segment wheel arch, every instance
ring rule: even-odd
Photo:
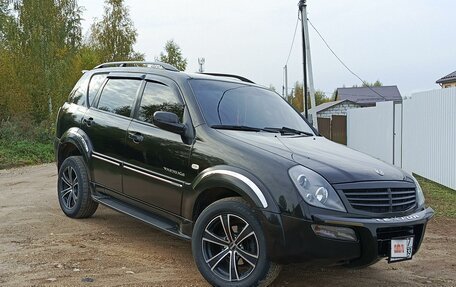
[[[202,210],[215,201],[228,197],[240,197],[247,201],[253,207],[275,212],[279,212],[277,205],[262,182],[250,173],[242,169],[229,166],[216,166],[205,170],[199,174],[192,184],[192,195],[184,199],[183,206],[183,216],[194,221]]]
[[[64,133],[60,139],[57,151],[57,165],[59,169],[65,159],[69,156],[73,156],[78,155],[82,156],[87,165],[88,165],[91,153],[92,153],[93,149],[92,145],[88,137],[83,130],[73,127],[68,130]]]

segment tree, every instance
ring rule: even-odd
[[[382,81],[381,83],[378,79],[376,82],[372,83],[367,82],[365,81],[362,86],[363,87],[378,87],[383,86]]]
[[[98,52],[102,62],[131,60],[144,60],[144,55],[134,51],[134,45],[137,39],[137,32],[129,15],[129,11],[127,7],[125,7],[123,0],[105,0],[104,14],[102,20],[93,24],[91,28],[91,35],[89,41],[89,46],[93,46]]]
[[[302,112],[304,111],[303,94],[303,85],[298,82],[296,82],[293,91],[294,89],[294,94],[292,95],[293,97],[291,102],[294,107],[299,111]]]
[[[315,93],[316,106],[317,106],[324,103],[332,101],[331,100],[331,98],[327,97],[325,93],[323,91],[319,90],[318,89]],[[308,100],[310,106],[310,99],[309,101]]]
[[[382,81],[381,83],[378,79],[376,82],[372,83],[366,81],[365,80],[361,86],[362,87],[378,87],[383,86]],[[359,87],[359,86],[355,84],[355,85],[351,86],[354,87]]]
[[[7,52],[2,54],[8,58],[9,68],[13,78],[17,77],[20,84],[13,89],[14,94],[6,94],[6,97],[13,97],[14,101],[8,101],[10,108],[10,113],[15,102],[24,102],[19,107],[26,110],[33,118],[37,122],[47,119],[53,114],[49,112],[49,103],[53,101],[55,109],[61,104],[79,75],[74,75],[74,63],[81,41],[81,11],[75,0],[17,0],[13,1],[7,0],[2,0],[1,12],[4,16],[5,7],[14,10],[9,14],[7,29],[3,29],[2,36],[6,40],[4,44]],[[12,1],[14,5],[3,5]]]
[[[303,94],[303,86],[301,83],[297,82],[295,84],[294,90],[294,94],[292,100],[292,105],[299,111],[304,111]],[[324,92],[318,89],[315,93],[316,106],[317,106],[323,103],[331,101],[331,98],[328,98]],[[312,108],[311,107],[311,104],[310,95],[308,95],[307,102],[308,109]]]
[[[183,71],[186,69],[187,65],[187,59],[183,58],[182,54],[181,49],[178,44],[173,41],[175,40],[170,40],[166,42],[165,47],[165,53],[160,53],[159,61],[175,66],[178,70]]]

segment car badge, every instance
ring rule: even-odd
[[[375,169],[375,171],[378,175],[383,176],[384,176],[384,172],[383,171],[379,169]]]

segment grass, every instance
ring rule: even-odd
[[[52,139],[53,139],[53,124],[49,122],[44,122],[40,124],[35,124],[30,121],[22,119],[15,119],[17,120],[0,121],[0,169],[5,169],[15,167],[52,162],[54,159]]]
[[[54,156],[53,147],[51,143],[45,143],[35,142],[31,140],[14,141],[14,142],[1,140],[0,143],[0,169],[5,169],[15,167],[45,163],[51,162],[54,160]]]
[[[426,201],[426,205],[432,207],[435,211],[437,217],[443,217],[456,218],[456,191],[434,182],[425,178],[415,175],[421,186],[425,195]]]

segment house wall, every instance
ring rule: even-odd
[[[451,82],[453,83],[447,83],[442,85],[443,88],[447,88],[456,87],[456,82]]]
[[[332,115],[347,115],[347,110],[353,109],[355,108],[359,108],[360,106],[356,104],[347,102],[342,103],[334,106],[318,113],[317,117],[326,118],[332,118]]]

